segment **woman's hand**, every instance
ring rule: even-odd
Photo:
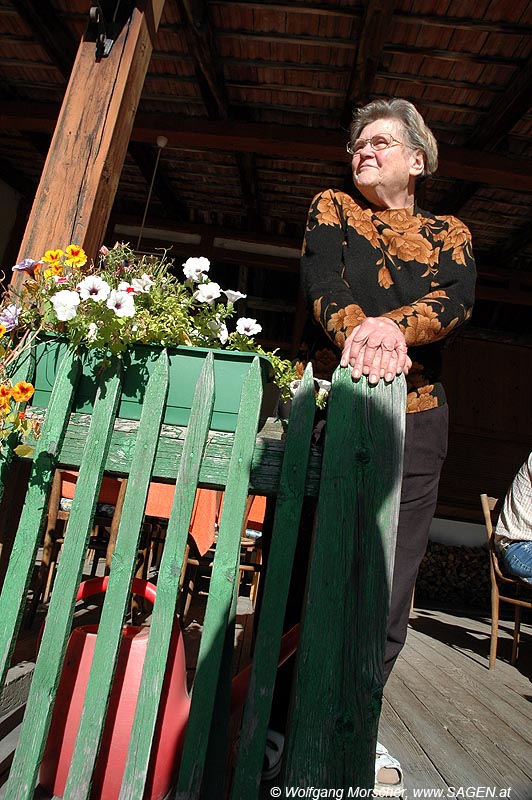
[[[391,320],[385,317],[368,317],[350,333],[346,340],[342,354],[340,363],[342,367],[352,366],[352,377],[357,380],[364,374],[369,376],[370,383],[375,384],[383,377],[386,381],[390,381],[400,374],[407,374],[411,365],[404,336],[398,326]]]

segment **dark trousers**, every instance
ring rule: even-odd
[[[385,651],[384,677],[386,681],[405,642],[412,597],[419,568],[427,547],[429,531],[436,506],[441,469],[447,453],[448,423],[448,405],[438,408],[406,415],[405,451],[393,579]],[[300,620],[315,507],[314,501],[304,506],[291,580],[284,624],[285,631]],[[292,657],[279,671],[273,700],[270,724],[276,730],[285,731],[294,661]],[[263,557],[266,564],[275,505],[272,501],[268,506],[263,532]],[[256,612],[260,607],[260,590]]]
[[[448,427],[448,405],[426,411],[408,414],[406,420],[404,465],[392,587],[385,653],[384,675],[386,681],[405,642],[412,598],[419,567],[426,550],[430,526],[436,506],[441,469],[447,453]]]

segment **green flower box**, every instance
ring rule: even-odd
[[[211,350],[207,348],[180,346],[168,348],[170,367],[169,388],[164,423],[184,426],[188,424],[194,391],[207,353],[212,352],[214,356],[215,400],[211,428],[219,431],[234,432],[237,418],[243,380],[256,353],[225,350]],[[125,419],[139,420],[146,385],[161,347],[156,345],[134,345],[124,355],[124,378],[118,416]],[[67,340],[51,336],[38,343],[36,350],[35,392],[31,402],[33,406],[44,408],[48,406],[57,370],[68,349]],[[82,356],[83,370],[78,386],[72,411],[91,414],[96,394],[96,377],[102,361],[94,351],[86,350]],[[264,386],[271,380],[272,367],[270,361],[263,356],[259,356]],[[264,402],[261,414],[262,422],[269,414]]]

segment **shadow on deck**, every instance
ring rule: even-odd
[[[532,796],[532,627],[530,618],[524,617],[520,660],[514,668],[509,664],[512,625],[503,618],[500,630],[499,653],[495,670],[488,671],[490,617],[478,614],[417,608],[413,611],[407,643],[385,690],[379,738],[401,762],[404,772],[405,798],[411,799],[417,789],[442,791],[441,797],[507,797],[513,800],[530,800]],[[242,597],[239,602],[235,640],[235,673],[245,666],[250,657],[253,614],[249,601]],[[184,635],[190,685],[193,679],[195,660],[201,635],[203,606],[201,598],[190,610]],[[31,661],[40,622],[36,619],[32,629],[21,634],[13,663]],[[0,744],[4,773],[9,767],[9,750],[16,736],[16,728]],[[271,797],[270,789],[280,784],[277,779],[263,785],[262,798]]]

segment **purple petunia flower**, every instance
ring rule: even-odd
[[[20,309],[20,307],[15,304],[9,304],[0,314],[0,324],[3,325],[7,332],[11,331],[17,326]]]
[[[20,262],[11,268],[14,271],[23,271],[27,272],[30,276],[34,276],[35,268],[40,262],[30,258],[25,258]]]

